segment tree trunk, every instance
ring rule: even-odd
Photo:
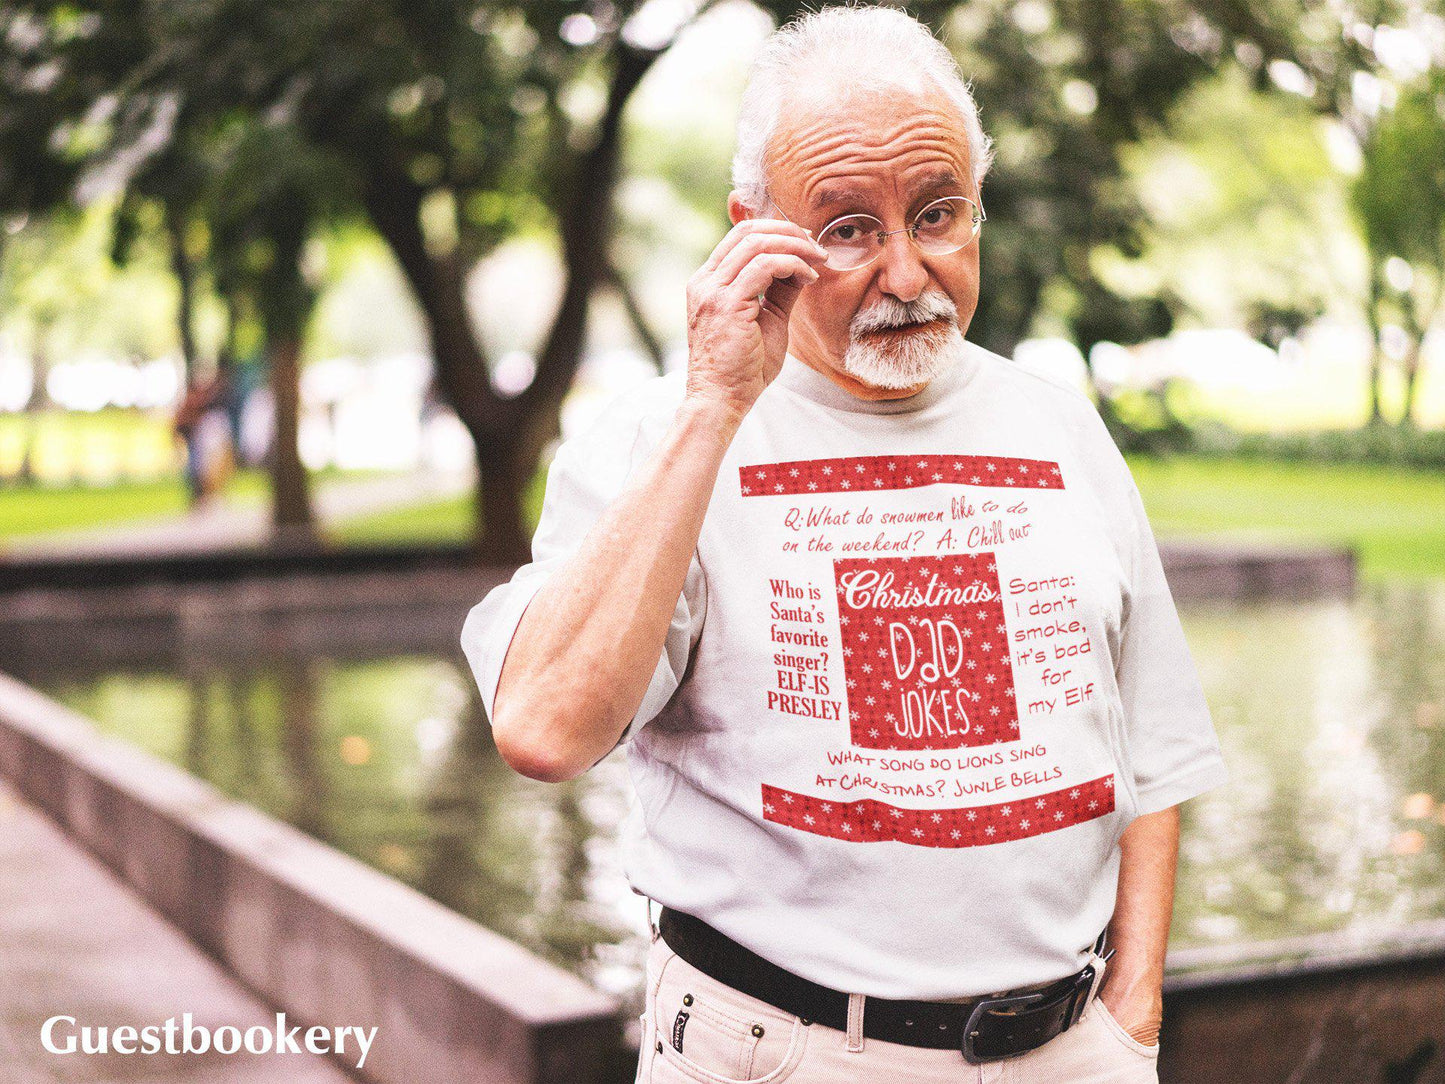
[[[299,370],[300,340],[292,334],[270,340],[267,347],[271,386],[275,408],[275,437],[269,464],[272,488],[273,534],[276,542],[283,545],[310,545],[317,542],[305,468],[299,455]]]
[[[538,358],[537,374],[532,384],[520,395],[528,421],[543,428],[532,439],[541,446],[558,433],[560,405],[572,383],[581,358],[591,295],[606,276],[614,219],[613,197],[620,161],[622,115],[629,97],[661,53],[631,48],[620,44],[607,101],[593,145],[579,157],[571,174],[561,217],[566,279],[561,305]]]
[[[524,422],[523,403],[499,396],[490,383],[489,367],[474,330],[465,297],[465,271],[454,256],[439,257],[428,251],[418,218],[424,191],[406,176],[378,166],[369,179],[364,198],[370,218],[394,254],[425,318],[439,393],[453,409],[473,440],[481,492],[476,496],[473,540],[478,559],[484,563],[522,563],[531,541],[522,523],[521,500],[526,479],[517,482],[509,453]]]
[[[197,352],[194,334],[194,269],[185,246],[185,224],[183,212],[169,199],[164,204],[172,270],[176,278],[179,290],[178,308],[176,315],[179,340],[188,384],[196,375]]]
[[[1402,426],[1411,427],[1416,424],[1414,414],[1417,403],[1418,381],[1423,355],[1423,346],[1445,290],[1445,269],[1437,268],[1435,272],[1436,285],[1433,300],[1423,306],[1424,312],[1413,294],[1406,294],[1405,307],[1407,328],[1410,338],[1410,347],[1403,361],[1405,387],[1400,422]]]
[[[33,485],[38,481],[34,461],[36,439],[46,378],[49,366],[47,358],[48,352],[46,341],[48,328],[43,326],[36,331],[33,359],[33,380],[30,394],[21,409],[22,423],[20,427],[22,445],[20,461],[17,473],[17,482],[22,485]]]
[[[525,517],[525,495],[537,462],[534,458],[530,466],[514,455],[508,455],[505,448],[479,448],[477,457],[479,490],[475,498],[479,529],[474,537],[474,553],[479,564],[511,567],[527,563],[531,558],[531,527]]]
[[[465,268],[455,253],[439,257],[427,250],[418,215],[425,191],[407,176],[380,161],[375,162],[363,196],[370,218],[393,251],[426,319],[439,390],[474,439],[482,492],[477,502],[476,554],[482,562],[510,563],[530,553],[530,536],[521,507],[526,488],[546,446],[559,432],[560,407],[580,363],[591,295],[606,273],[608,245],[612,234],[612,201],[620,154],[622,112],[631,94],[663,50],[637,50],[621,44],[596,142],[575,162],[561,215],[566,282],[557,314],[537,358],[535,381],[515,398],[502,398],[491,386],[488,367],[465,303]]]
[[[608,261],[605,271],[607,280],[620,300],[641,346],[651,359],[659,372],[664,371],[665,357],[664,348],[649,324],[630,285],[622,273],[612,262]]]
[[[1402,362],[1404,383],[1402,404],[1398,424],[1402,428],[1412,428],[1415,424],[1414,413],[1417,395],[1418,374],[1421,362],[1423,342],[1420,338],[1412,336]]]
[[[1382,293],[1380,275],[1376,260],[1372,255],[1369,283],[1369,293],[1366,308],[1367,323],[1370,331],[1371,349],[1367,379],[1368,383],[1369,412],[1367,426],[1376,426],[1384,421],[1381,406],[1381,382],[1383,351],[1380,306],[1382,302]]]
[[[224,296],[224,305],[227,316],[226,332],[223,338],[217,354],[217,371],[236,370],[238,358],[237,344],[241,322],[240,302],[233,293],[227,292]]]

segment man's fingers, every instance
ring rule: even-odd
[[[775,280],[770,288],[758,296],[764,311],[770,311],[785,323],[790,319],[791,312],[806,283],[795,277]]]
[[[751,261],[761,254],[794,254],[816,267],[822,267],[826,261],[826,255],[814,241],[792,235],[758,233],[745,238],[732,250],[715,271],[714,278],[721,286],[731,285],[736,278]]]
[[[749,218],[736,223],[718,244],[702,266],[704,272],[710,273],[716,270],[732,250],[741,242],[754,233],[774,233],[812,239],[806,230],[789,221],[778,219]]]
[[[820,274],[801,257],[790,254],[766,253],[755,256],[739,274],[729,289],[740,298],[753,297],[766,293],[776,280],[794,278],[799,288],[817,279]]]

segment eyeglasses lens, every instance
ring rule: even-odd
[[[947,197],[931,204],[920,213],[910,230],[920,249],[929,254],[942,255],[961,250],[976,236],[981,219],[976,205],[965,197]],[[859,214],[838,219],[828,225],[818,242],[828,253],[826,265],[835,270],[852,270],[867,265],[880,255],[889,236],[880,220],[872,216]]]

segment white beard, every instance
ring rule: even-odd
[[[956,322],[956,308],[944,294],[927,295],[908,305],[892,300],[856,317],[849,344],[841,361],[841,369],[863,383],[880,388],[904,389],[930,381],[960,360],[967,347]],[[945,322],[917,331],[894,335],[887,342],[877,335],[860,338],[859,325],[866,329],[895,326],[909,320],[927,319],[936,316],[946,317]]]

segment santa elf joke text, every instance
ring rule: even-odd
[[[1069,768],[1043,741],[1029,741],[1028,722],[1094,698],[1091,667],[1074,664],[1095,650],[1078,610],[1077,586],[1068,570],[1040,576],[999,576],[999,556],[1011,546],[1027,546],[1037,526],[1030,502],[1065,486],[1058,464],[1038,459],[935,454],[834,458],[741,466],[741,494],[762,499],[781,520],[784,553],[808,553],[824,577],[768,577],[769,623],[774,680],[764,692],[767,710],[812,721],[838,737],[807,791],[762,784],[763,817],[799,829],[852,841],[893,840],[927,846],[978,846],[1031,836],[1102,816],[1114,809],[1113,774],[1069,783]],[[1030,675],[1028,697],[1016,694],[1017,675]],[[835,688],[840,658],[844,685]]]

